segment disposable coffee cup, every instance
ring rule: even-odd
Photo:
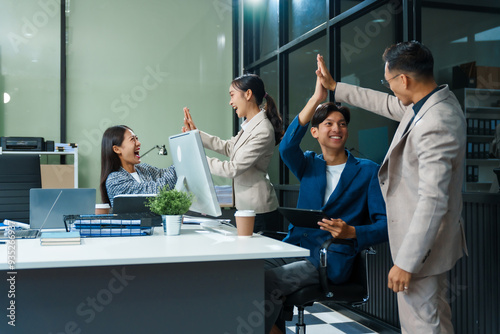
[[[95,214],[109,214],[110,210],[110,205],[106,203],[104,204],[96,204],[95,207]]]
[[[253,235],[253,231],[255,222],[255,210],[238,210],[235,214],[236,225],[237,229],[237,233],[239,237],[250,237]]]

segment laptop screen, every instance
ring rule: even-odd
[[[30,228],[33,229],[48,229],[65,229],[64,219],[64,215],[95,214],[96,193],[96,189],[70,188],[65,189],[30,189]]]

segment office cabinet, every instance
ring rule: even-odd
[[[56,144],[56,147],[62,147],[63,151],[13,151],[3,150],[0,146],[0,154],[21,154],[38,155],[47,157],[54,156],[68,156],[73,157],[73,164],[41,164],[42,182],[42,188],[78,188],[78,148],[69,146],[68,144]]]
[[[489,156],[490,146],[493,140],[496,126],[500,125],[500,90],[466,88],[454,91],[461,104],[467,121],[467,146],[465,168],[464,192],[489,192],[496,177],[492,169],[500,166],[500,159],[493,158]]]

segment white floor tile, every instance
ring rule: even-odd
[[[345,333],[328,324],[318,324],[314,325],[307,325],[306,328],[306,333],[309,334],[345,334]],[[295,333],[295,326],[291,326],[287,327],[294,333]]]
[[[327,323],[337,323],[352,322],[353,320],[337,312],[332,311],[332,312],[319,313],[315,313],[314,316],[322,320]]]

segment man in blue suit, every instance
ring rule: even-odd
[[[319,104],[327,98],[327,91],[317,79],[315,92],[304,108],[288,127],[279,148],[282,159],[300,181],[300,189],[297,207],[307,209],[321,209],[329,218],[318,222],[319,228],[306,228],[294,226],[292,221],[285,241],[311,250],[308,258],[274,259],[266,261],[266,333],[279,333],[277,326],[273,326],[277,319],[281,310],[283,297],[305,286],[319,283],[319,250],[324,241],[333,237],[352,240],[352,244],[332,244],[329,249],[328,260],[328,278],[335,283],[345,282],[350,277],[353,261],[357,253],[371,245],[388,241],[386,211],[377,176],[379,165],[369,160],[356,158],[344,147],[349,133],[347,128],[350,118],[349,109],[332,103]],[[308,128],[311,122],[311,135],[319,141],[322,154],[309,151],[303,152],[299,145]]]

